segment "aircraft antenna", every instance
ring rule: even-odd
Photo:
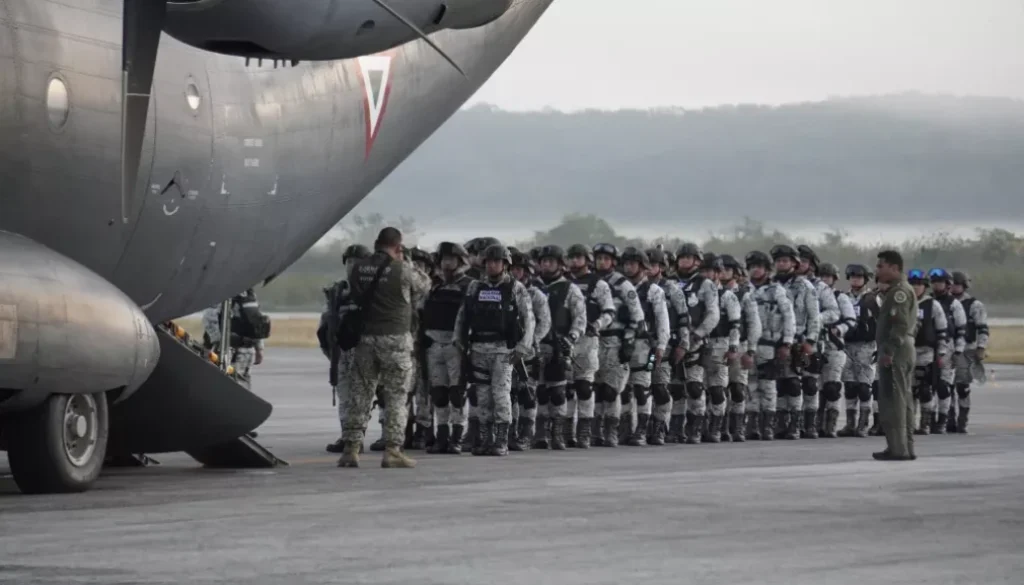
[[[414,23],[403,16],[385,2],[385,0],[371,0],[398,20],[411,30],[432,48],[448,62],[464,77],[469,78],[462,68],[436,44]]]

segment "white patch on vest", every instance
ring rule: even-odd
[[[861,306],[859,305],[855,305],[854,308],[854,312],[856,317],[859,318],[861,315]]]
[[[0,360],[13,360],[16,356],[18,336],[18,330],[17,307],[14,305],[0,305]]]
[[[699,303],[699,299],[694,295],[687,295],[687,302],[688,306],[693,307],[698,305]]]
[[[478,301],[483,302],[491,302],[500,303],[502,299],[501,291],[497,289],[485,289],[478,292]]]
[[[918,312],[918,319],[923,319],[925,315],[925,313],[924,309],[919,309]]]

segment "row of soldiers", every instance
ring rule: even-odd
[[[695,243],[684,244],[673,254],[660,248],[620,250],[611,244],[536,247],[528,253],[505,247],[493,238],[476,238],[465,245],[443,242],[434,254],[410,249],[412,260],[434,280],[430,292],[417,302],[416,374],[410,384],[406,448],[457,454],[468,448],[476,455],[504,455],[510,450],[604,446],[811,438],[881,434],[877,411],[876,326],[880,304],[869,267],[853,263],[844,270],[849,290],[839,291],[840,273],[835,265],[821,262],[811,247],[781,245],[747,254],[742,263],[732,256],[704,252]],[[912,269],[907,278],[918,294],[917,363],[914,392],[920,411],[919,433],[967,432],[972,378],[984,359],[989,336],[984,305],[968,294],[969,280],[965,273],[933,269],[928,274]],[[329,302],[319,333],[325,354],[331,355],[324,320],[357,305],[342,280],[328,289]],[[335,353],[332,381],[338,399],[339,417],[344,426],[348,382],[346,356]],[[368,249],[352,245],[342,257],[347,266],[370,255]],[[846,426],[839,430],[840,407],[845,397]],[[340,438],[327,451],[342,452],[344,445]],[[384,450],[383,440],[370,448]]]

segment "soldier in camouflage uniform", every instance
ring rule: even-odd
[[[250,288],[231,299],[229,356],[223,356],[234,368],[236,381],[247,389],[251,389],[251,367],[263,363],[264,338],[258,330],[258,324],[263,317],[254,290]],[[222,304],[218,303],[204,311],[202,318],[206,345],[212,349],[219,349],[221,341],[221,314]]]
[[[364,313],[361,339],[353,350],[352,375],[347,419],[344,430],[345,450],[338,463],[339,467],[359,467],[359,454],[376,390],[381,386],[387,408],[385,429],[386,447],[381,463],[382,467],[414,467],[416,463],[401,452],[407,419],[406,398],[411,385],[413,341],[411,332],[413,309],[430,288],[430,278],[403,256],[401,234],[396,228],[384,228],[377,237],[375,255],[357,262],[348,280],[355,296],[369,298]]]
[[[762,322],[754,288],[748,284],[740,284],[738,280],[744,269],[732,255],[721,256],[723,266],[721,281],[722,286],[732,292],[739,302],[742,315],[738,352],[739,356],[729,362],[729,407],[728,424],[722,435],[723,440],[743,443],[746,439],[746,404],[750,371],[754,368],[757,355],[758,344],[762,336]]]
[[[956,365],[955,384],[956,396],[949,412],[950,423],[955,420],[954,432],[966,434],[971,404],[970,398],[975,368],[983,371],[989,339],[989,328],[987,320],[987,313],[984,303],[969,294],[970,280],[965,272],[953,271],[951,291],[964,309],[967,319],[965,334],[965,352]]]
[[[955,364],[962,360],[966,347],[967,315],[962,305],[951,293],[952,275],[942,268],[935,268],[928,273],[934,298],[943,308],[947,322],[946,355],[953,357],[943,361],[936,383],[935,394],[938,398],[937,413],[931,431],[937,434],[946,434],[948,419],[955,379]]]
[[[768,255],[760,251],[751,251],[744,259],[754,290],[753,295],[758,307],[758,312],[761,322],[761,335],[757,342],[756,364],[748,383],[749,393],[747,404],[747,440],[774,440],[777,399],[777,378],[791,359],[790,351],[794,342],[796,320],[792,302],[783,286],[773,280],[771,274],[772,262]]]
[[[533,260],[526,255],[516,251],[512,255],[512,276],[526,287],[531,299],[535,322],[533,349],[535,354],[526,364],[526,374],[513,372],[512,403],[512,423],[510,427],[510,450],[520,451],[529,445],[533,435],[538,396],[542,395],[546,402],[541,406],[546,409],[550,406],[552,410],[564,409],[564,381],[561,387],[561,393],[554,396],[554,400],[548,401],[551,393],[545,390],[541,392],[538,385],[543,383],[541,374],[545,363],[544,358],[551,355],[543,353],[542,341],[548,334],[552,326],[552,315],[542,282],[534,277],[535,267]],[[527,431],[529,438],[524,439],[517,430],[517,426],[521,429]]]
[[[821,263],[817,255],[809,246],[801,245],[797,248],[799,260],[796,272],[810,283],[816,291],[821,329],[815,336],[818,342],[815,352],[810,356],[801,374],[801,383],[803,395],[803,420],[798,422],[801,438],[818,439],[818,425],[824,413],[823,408],[819,409],[821,385],[823,381],[831,383],[831,390],[835,392],[835,386],[840,383],[841,375],[845,361],[845,354],[842,348],[828,342],[826,333],[836,327],[840,320],[840,313],[834,293],[817,278],[817,271]]]
[[[661,287],[665,294],[669,326],[669,342],[667,348],[668,353],[660,361],[652,374],[651,399],[653,403],[652,414],[653,423],[648,433],[647,444],[657,446],[664,445],[672,409],[672,400],[669,389],[673,374],[671,355],[680,344],[680,340],[688,335],[687,321],[681,317],[687,315],[688,309],[685,296],[677,281],[666,277],[664,272],[669,266],[669,255],[658,247],[647,250],[649,262],[648,281]]]
[[[721,285],[719,281],[724,271],[722,259],[708,252],[704,256],[701,272],[705,279],[714,284],[718,298],[720,317],[716,326],[711,332],[702,357],[702,364],[705,374],[702,386],[688,385],[686,440],[687,444],[698,444],[702,441],[719,444],[727,407],[726,389],[729,379],[729,370],[731,362],[739,360],[740,330],[742,326],[742,309],[739,301],[732,291]],[[701,394],[696,393],[698,387]]]
[[[503,456],[508,454],[509,427],[511,420],[511,380],[514,367],[526,368],[521,364],[533,356],[535,321],[533,313],[533,302],[526,288],[507,273],[512,261],[508,248],[493,244],[483,252],[485,277],[470,284],[465,300],[456,320],[456,343],[459,349],[469,349],[470,404],[476,403],[479,415],[479,432],[473,454]]]
[[[842,378],[843,382],[846,407],[846,425],[838,434],[843,437],[867,437],[872,409],[872,385],[875,380],[876,330],[880,305],[876,294],[867,287],[868,281],[873,275],[865,265],[853,264],[846,267],[845,275],[850,287],[849,296],[853,305],[856,322],[845,335],[847,359]]]
[[[918,321],[915,340],[916,357],[914,373],[913,393],[920,415],[920,424],[914,433],[922,435],[930,434],[935,411],[933,396],[938,378],[936,368],[941,368],[946,358],[948,329],[945,313],[941,306],[928,292],[929,280],[923,270],[913,269],[908,272],[907,281],[913,289],[918,301]]]
[[[595,418],[595,390],[594,381],[599,368],[599,336],[612,322],[616,314],[612,292],[607,282],[591,270],[594,260],[591,250],[580,244],[573,244],[567,251],[567,266],[571,273],[571,280],[580,290],[584,296],[587,325],[585,333],[575,344],[571,391],[567,391],[566,435],[572,437],[572,423],[574,414],[578,413],[575,437],[575,446],[582,449],[590,448],[592,435],[599,440],[600,432],[594,432],[594,423],[599,423],[601,419]],[[570,441],[566,441],[567,446],[572,446]]]
[[[824,415],[820,430],[822,438],[837,438],[837,427],[840,413],[839,404],[842,394],[842,374],[845,369],[847,359],[845,338],[848,332],[857,325],[857,317],[853,304],[847,294],[834,289],[838,278],[838,268],[830,263],[820,264],[818,271],[819,280],[833,296],[839,311],[839,320],[831,326],[826,326],[823,332],[826,363],[822,373],[823,386],[821,392]]]

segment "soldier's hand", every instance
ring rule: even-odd
[[[677,364],[684,360],[685,354],[685,350],[681,347],[676,347],[673,353],[673,363]]]
[[[589,323],[586,329],[585,335],[589,337],[597,337],[599,334],[597,327],[594,323]]]
[[[258,365],[262,364],[263,360],[263,354],[262,350],[257,349],[255,354],[254,365]]]
[[[737,360],[738,356],[738,350],[734,347],[730,347],[724,357],[726,362],[733,362]]]
[[[891,367],[893,359],[892,355],[888,354],[882,354],[879,360],[879,364],[885,367]]]
[[[754,355],[748,352],[743,354],[740,359],[741,359],[741,367],[748,370],[752,370],[754,366]]]
[[[979,362],[984,360],[986,357],[986,348],[980,347],[976,349],[976,358]]]
[[[659,348],[654,349],[655,361],[654,368],[658,368],[663,360],[664,354],[663,350]]]
[[[566,355],[571,356],[573,351],[573,345],[572,340],[567,337],[560,337],[558,341],[560,348],[561,352]]]
[[[776,358],[780,361],[787,361],[790,357],[790,346],[781,346],[776,349]]]

